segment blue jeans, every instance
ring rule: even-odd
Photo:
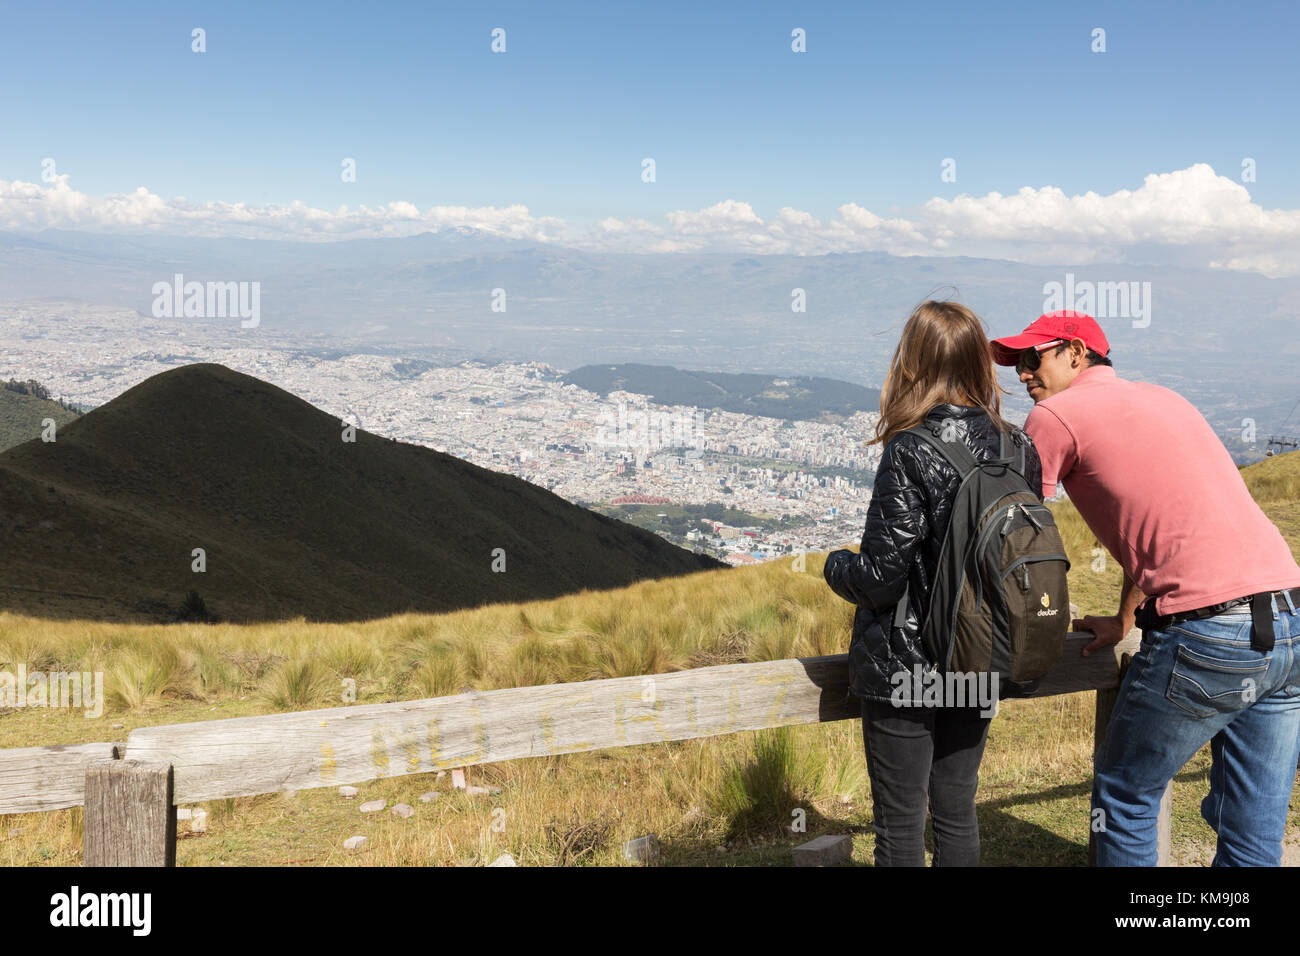
[[[1275,597],[1273,618],[1275,647],[1267,654],[1252,649],[1250,609],[1186,622],[1161,630],[1146,631],[1121,685],[1104,744],[1096,758],[1092,801],[1098,866],[1154,866],[1157,861],[1156,831],[1159,803],[1167,783],[1209,741],[1212,757],[1209,794],[1201,803],[1201,815],[1219,836],[1214,866],[1278,866],[1300,747],[1300,614],[1288,598]]]

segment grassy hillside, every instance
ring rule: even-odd
[[[543,488],[427,448],[392,441],[358,430],[348,443],[341,422],[272,385],[217,365],[197,364],[161,373],[62,428],[56,442],[29,441],[0,455],[0,607],[34,614],[106,620],[167,621],[190,590],[196,590],[211,613],[236,622],[274,619],[357,620],[414,610],[432,612],[538,598],[718,567],[721,563],[672,545],[649,532],[573,505]],[[205,551],[206,571],[193,570],[195,548]]]
[[[6,387],[0,387],[0,451],[7,449],[39,437],[42,431],[42,422],[46,419],[53,419],[58,430],[78,417],[78,413],[53,400],[19,392]]]
[[[622,589],[432,615],[405,615],[363,623],[157,626],[48,621],[0,615],[0,669],[25,662],[30,670],[104,670],[108,707],[100,720],[54,710],[0,711],[0,747],[124,739],[132,727],[338,705],[342,678],[355,679],[360,703],[446,695],[466,686],[484,689],[669,671],[715,663],[837,653],[846,650],[853,609],[824,586],[821,555],[809,555],[802,570],[791,560],[639,583]],[[180,864],[450,865],[483,863],[508,850],[523,864],[622,864],[620,842],[652,831],[662,840],[665,865],[790,864],[790,847],[823,832],[856,833],[855,860],[869,863],[874,843],[860,723],[844,721],[701,740],[508,762],[469,770],[469,780],[501,791],[473,798],[426,774],[362,784],[360,797],[414,805],[410,821],[360,813],[331,789],[207,803],[209,832],[180,840]],[[1005,702],[993,723],[982,768],[978,804],[985,865],[1085,865],[1089,810],[1094,694]],[[79,863],[81,811],[0,817],[0,864]],[[1071,593],[1085,614],[1114,612],[1121,574],[1112,561],[1102,572],[1091,570],[1092,538],[1068,504],[1055,509],[1072,559]],[[1204,865],[1213,853],[1213,834],[1197,814],[1207,786],[1208,748],[1174,779],[1174,861]],[[1295,549],[1300,542],[1300,454],[1247,467],[1246,482]],[[367,849],[347,853],[341,843],[354,833],[369,836]],[[788,832],[793,808],[807,812],[807,833]],[[506,810],[506,830],[492,829],[497,808]],[[1300,820],[1288,828],[1290,842],[1300,841]],[[441,797],[421,804],[417,796],[435,789]]]

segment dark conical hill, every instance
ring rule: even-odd
[[[682,549],[648,532],[573,505],[543,488],[424,447],[395,442],[357,429],[355,443],[343,442],[340,421],[274,385],[214,364],[196,364],[158,374],[59,430],[56,442],[29,441],[0,455],[0,607],[32,613],[96,618],[158,620],[177,607],[188,590],[196,590],[215,615],[243,621],[305,616],[313,620],[354,620],[411,610],[442,611],[488,603],[521,601],[722,567],[721,563]],[[206,549],[207,571],[190,570],[194,548]],[[506,572],[491,571],[494,548],[505,549]]]

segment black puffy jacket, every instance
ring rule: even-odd
[[[928,659],[919,639],[929,602],[930,589],[961,476],[937,450],[915,436],[903,433],[888,441],[878,466],[860,551],[836,550],[827,555],[823,577],[838,595],[857,605],[850,646],[850,687],[856,695],[886,702],[897,685],[891,676],[900,671],[911,677],[915,664],[927,669],[936,663]],[[942,403],[930,411],[925,422],[946,425],[948,419],[957,436],[979,461],[999,457],[999,434],[988,415],[979,408]],[[1009,425],[1008,455],[1013,446],[1026,448],[1025,476],[1031,489],[1041,497],[1041,463],[1031,440],[1022,430]],[[902,627],[892,627],[893,609],[909,583],[909,609]]]

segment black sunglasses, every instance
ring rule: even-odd
[[[1041,364],[1042,352],[1055,346],[1066,344],[1066,340],[1057,339],[1041,345],[1024,349],[1019,355],[1015,367],[1018,375],[1026,371],[1037,371]]]

